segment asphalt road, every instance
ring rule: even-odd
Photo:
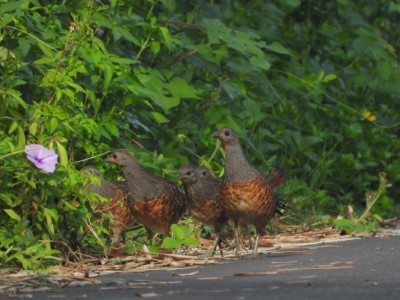
[[[149,298],[156,299],[235,299],[239,300],[250,299],[362,299],[400,299],[400,235],[382,238],[369,238],[308,246],[292,251],[285,251],[253,258],[247,257],[218,264],[177,270],[158,270],[141,273],[124,273],[104,275],[96,278],[102,282],[100,285],[87,285],[83,287],[65,287],[53,291],[29,293],[29,295],[19,294],[15,295],[20,299],[123,299]],[[1,295],[0,299],[10,299]]]

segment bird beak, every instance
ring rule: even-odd
[[[218,138],[218,133],[216,132],[215,131],[212,135],[213,138]]]

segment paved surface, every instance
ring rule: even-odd
[[[100,285],[89,285],[82,287],[68,287],[49,292],[38,292],[27,295],[19,294],[17,298],[36,299],[132,299],[141,298],[164,299],[253,299],[385,299],[400,299],[400,235],[383,238],[369,238],[316,245],[299,248],[294,251],[285,251],[270,255],[263,255],[257,258],[245,258],[215,265],[210,265],[173,271],[169,270],[149,271],[145,273],[126,273],[105,275],[96,278],[102,282]],[[4,296],[0,299],[9,299]]]

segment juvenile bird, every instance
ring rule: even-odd
[[[251,224],[255,226],[256,230],[256,239],[253,253],[257,255],[257,250],[259,238],[266,225],[277,211],[278,197],[273,191],[273,187],[279,185],[283,180],[276,174],[264,176],[248,163],[242,151],[238,137],[233,129],[229,128],[220,128],[212,135],[221,141],[225,149],[225,167],[222,187],[221,188],[221,204],[226,211],[229,218],[233,219],[235,226],[235,233],[236,253],[239,254],[239,226]]]
[[[221,256],[224,256],[221,247],[221,232],[228,219],[225,212],[222,207],[220,201],[220,189],[221,181],[213,177],[209,169],[202,166],[194,167],[191,165],[180,167],[179,172],[179,179],[183,182],[184,188],[187,198],[187,206],[189,214],[195,219],[207,225],[213,225],[215,230],[216,236],[213,248],[212,255],[214,255],[218,244],[219,245]]]
[[[139,222],[144,225],[151,239],[154,233],[161,233],[168,235],[172,224],[177,223],[186,210],[185,203],[185,196],[177,185],[161,177],[152,174],[143,169],[134,155],[129,150],[119,150],[110,154],[105,161],[116,164],[122,167],[128,192],[129,205],[134,216]]]
[[[107,181],[99,170],[93,166],[84,166],[81,170],[84,176],[89,177],[88,174],[98,177],[99,182],[91,182],[86,185],[86,190],[97,194],[109,200],[108,204],[96,204],[94,208],[96,212],[110,212],[112,216],[112,236],[111,243],[120,242],[121,234],[132,226],[134,222],[134,218],[128,205],[127,194],[127,190],[124,183],[116,181],[112,182]]]

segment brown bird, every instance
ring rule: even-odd
[[[112,182],[107,181],[99,170],[93,166],[84,166],[81,171],[87,178],[89,173],[90,174],[99,178],[99,182],[91,182],[86,185],[86,190],[97,194],[109,200],[108,204],[98,204],[94,205],[95,212],[110,212],[112,216],[112,236],[111,243],[120,242],[121,234],[132,226],[134,222],[134,218],[128,205],[127,190],[124,183],[116,181]]]
[[[129,205],[133,214],[138,221],[145,226],[150,238],[150,242],[154,233],[158,233],[169,234],[171,225],[178,222],[186,210],[185,201],[185,196],[177,185],[161,177],[151,174],[142,168],[137,159],[129,150],[119,150],[110,154],[105,161],[111,163],[121,166],[125,177],[126,184],[128,191],[128,195]]]
[[[229,128],[220,128],[212,135],[223,143],[226,152],[225,159],[225,167],[222,187],[221,188],[221,204],[226,211],[229,218],[233,219],[235,226],[235,233],[236,253],[239,254],[239,226],[250,224],[255,226],[256,230],[256,239],[253,253],[256,254],[260,235],[263,231],[266,225],[277,211],[278,203],[278,197],[273,191],[273,187],[279,185],[283,179],[273,173],[268,176],[264,176],[248,163],[242,151],[238,137],[233,129]]]
[[[179,179],[183,182],[185,191],[187,198],[187,206],[189,214],[195,219],[207,225],[213,225],[215,230],[216,236],[213,248],[212,255],[214,255],[218,244],[219,245],[221,256],[223,256],[221,245],[222,241],[221,237],[221,232],[228,219],[225,212],[222,207],[220,201],[220,191],[221,181],[213,177],[209,169],[203,166],[195,167],[191,165],[180,167],[179,172]]]

